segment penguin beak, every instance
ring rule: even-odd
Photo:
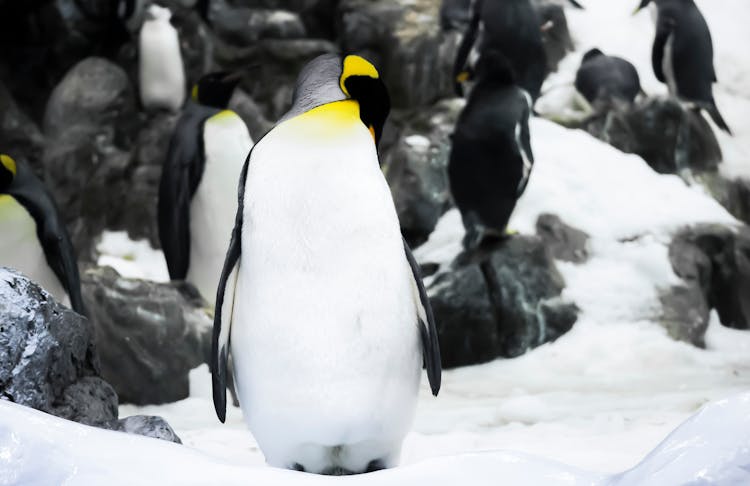
[[[635,15],[641,11],[645,6],[649,4],[651,0],[642,0],[639,6],[633,11],[632,15]]]

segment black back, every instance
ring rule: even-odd
[[[188,101],[172,135],[164,165],[159,187],[158,214],[159,235],[171,279],[180,281],[186,277],[189,265],[190,249],[190,203],[202,177],[205,164],[203,129],[206,120],[220,111],[220,109],[204,106]]]
[[[481,56],[488,48],[499,50],[508,59],[519,85],[531,95],[534,100],[540,95],[541,87],[547,73],[547,64],[541,29],[541,21],[537,13],[528,0],[477,0],[474,5],[471,23],[461,43],[454,67],[454,76],[465,69],[467,60],[472,47],[478,41],[478,49]],[[483,33],[481,39],[477,39],[481,23]]]
[[[38,241],[43,249],[47,263],[62,284],[69,296],[72,309],[85,316],[85,310],[81,293],[79,273],[74,249],[68,233],[54,200],[42,182],[36,176],[28,165],[22,160],[17,160],[16,165],[17,172],[10,185],[7,189],[7,193],[16,199],[29,213],[36,223]]]
[[[641,89],[640,81],[636,68],[628,61],[619,57],[606,55],[597,49],[593,49],[585,54],[576,76],[575,87],[590,103],[607,103],[613,100],[621,100],[629,103],[634,101]]]

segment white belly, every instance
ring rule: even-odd
[[[330,460],[326,447],[345,446],[338,465],[353,470],[363,470],[369,460],[383,458],[387,466],[396,463],[402,441],[413,420],[422,361],[410,273],[402,245],[398,220],[388,187],[380,171],[372,139],[363,124],[340,134],[336,143],[313,136],[294,138],[293,119],[266,136],[255,149],[246,182],[242,253],[230,342],[241,405],[251,430],[270,464],[285,468],[298,461],[307,471],[320,472]]]
[[[674,35],[670,35],[667,40],[664,47],[664,53],[662,61],[662,71],[667,82],[669,92],[672,96],[679,97],[674,70],[673,54]]]
[[[247,155],[252,147],[252,141],[245,124],[236,114],[230,111],[224,111],[207,120],[204,129],[204,145],[206,160],[201,181],[191,202],[190,215],[190,229],[191,239],[189,267],[186,280],[192,283],[213,307],[218,283],[234,225],[237,208],[237,189],[240,174]]]
[[[142,104],[147,108],[161,108],[176,112],[183,103],[185,96],[185,76],[177,32],[169,22],[169,10],[155,19],[144,22],[139,37],[139,85]]]
[[[36,223],[27,210],[9,195],[0,195],[0,266],[5,266],[16,270],[29,278],[55,297],[63,305],[69,306],[69,298],[63,286],[55,274],[48,265],[43,249],[37,237],[36,230]]]

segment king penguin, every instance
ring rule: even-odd
[[[462,95],[461,83],[471,74],[472,62],[490,47],[506,57],[515,77],[517,84],[529,93],[535,101],[539,97],[542,85],[547,74],[547,58],[543,43],[541,19],[529,0],[475,0],[472,6],[471,21],[459,47],[454,66],[454,76],[457,94]]]
[[[237,73],[214,72],[203,76],[192,90],[192,101],[187,102],[170,141],[159,188],[158,211],[159,233],[171,280],[188,280],[196,287],[209,304],[213,305],[226,250],[226,241],[232,231],[237,205],[235,192],[244,161],[254,143],[243,120],[234,112],[226,109],[233,91],[240,78]]]
[[[466,232],[463,244],[467,250],[477,248],[487,237],[504,238],[507,224],[518,199],[525,190],[534,161],[530,143],[529,119],[532,103],[529,94],[514,84],[513,72],[502,52],[490,49],[483,53],[478,61],[475,75],[477,81],[464,109],[457,120],[448,167],[449,182],[454,200],[461,213]]]
[[[298,77],[291,110],[256,144],[246,160],[238,190],[239,208],[217,294],[212,356],[214,405],[220,421],[225,420],[227,355],[230,350],[234,360],[234,377],[244,416],[269,465],[321,474],[351,474],[391,467],[397,463],[403,440],[413,421],[423,362],[434,395],[440,390],[441,365],[435,323],[417,265],[401,233],[391,193],[379,166],[377,147],[390,106],[389,96],[376,68],[362,57],[325,54],[307,63]]]
[[[85,313],[81,292],[79,274],[74,250],[69,236],[53,199],[43,184],[34,174],[29,166],[22,160],[16,161],[8,155],[0,154],[0,266],[6,266],[17,270],[38,284],[65,305],[69,305],[80,314]]]
[[[170,9],[153,4],[146,10],[146,18],[141,28],[139,36],[139,86],[142,105],[148,109],[166,109],[175,113],[181,106],[185,98],[185,75],[177,30],[170,23],[171,14]]]
[[[720,113],[713,97],[712,86],[717,80],[713,62],[713,47],[711,35],[707,23],[693,0],[653,0],[657,8],[656,33],[652,51],[652,64],[654,72],[659,81],[667,84],[670,94],[686,102],[692,103],[695,108],[706,110],[718,127],[731,135],[731,131]],[[639,11],[648,5],[652,0],[642,0],[635,12]]]

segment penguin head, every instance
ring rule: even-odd
[[[193,101],[203,105],[224,109],[228,106],[229,102],[235,88],[241,80],[242,74],[238,73],[222,72],[212,72],[201,77],[193,87],[192,94]]]
[[[300,72],[294,92],[292,109],[281,119],[284,120],[300,114],[322,105],[339,101],[351,100],[358,101],[361,120],[371,133],[376,144],[380,141],[384,125],[390,110],[390,98],[388,91],[377,70],[368,60],[356,55],[348,55],[343,58],[334,54],[324,54],[310,61]]]
[[[476,64],[474,76],[481,81],[491,81],[498,82],[505,85],[515,84],[515,74],[507,58],[499,49],[489,48],[484,51]]]
[[[17,166],[15,161],[9,156],[5,154],[0,154],[0,193],[6,192],[15,178],[17,171]]]
[[[641,0],[641,2],[639,6],[635,9],[633,13],[634,15],[644,8],[650,3],[651,3],[651,0]]]
[[[584,63],[591,59],[597,57],[605,55],[602,51],[597,48],[593,48],[591,49],[585,53],[582,59],[582,63]]]

